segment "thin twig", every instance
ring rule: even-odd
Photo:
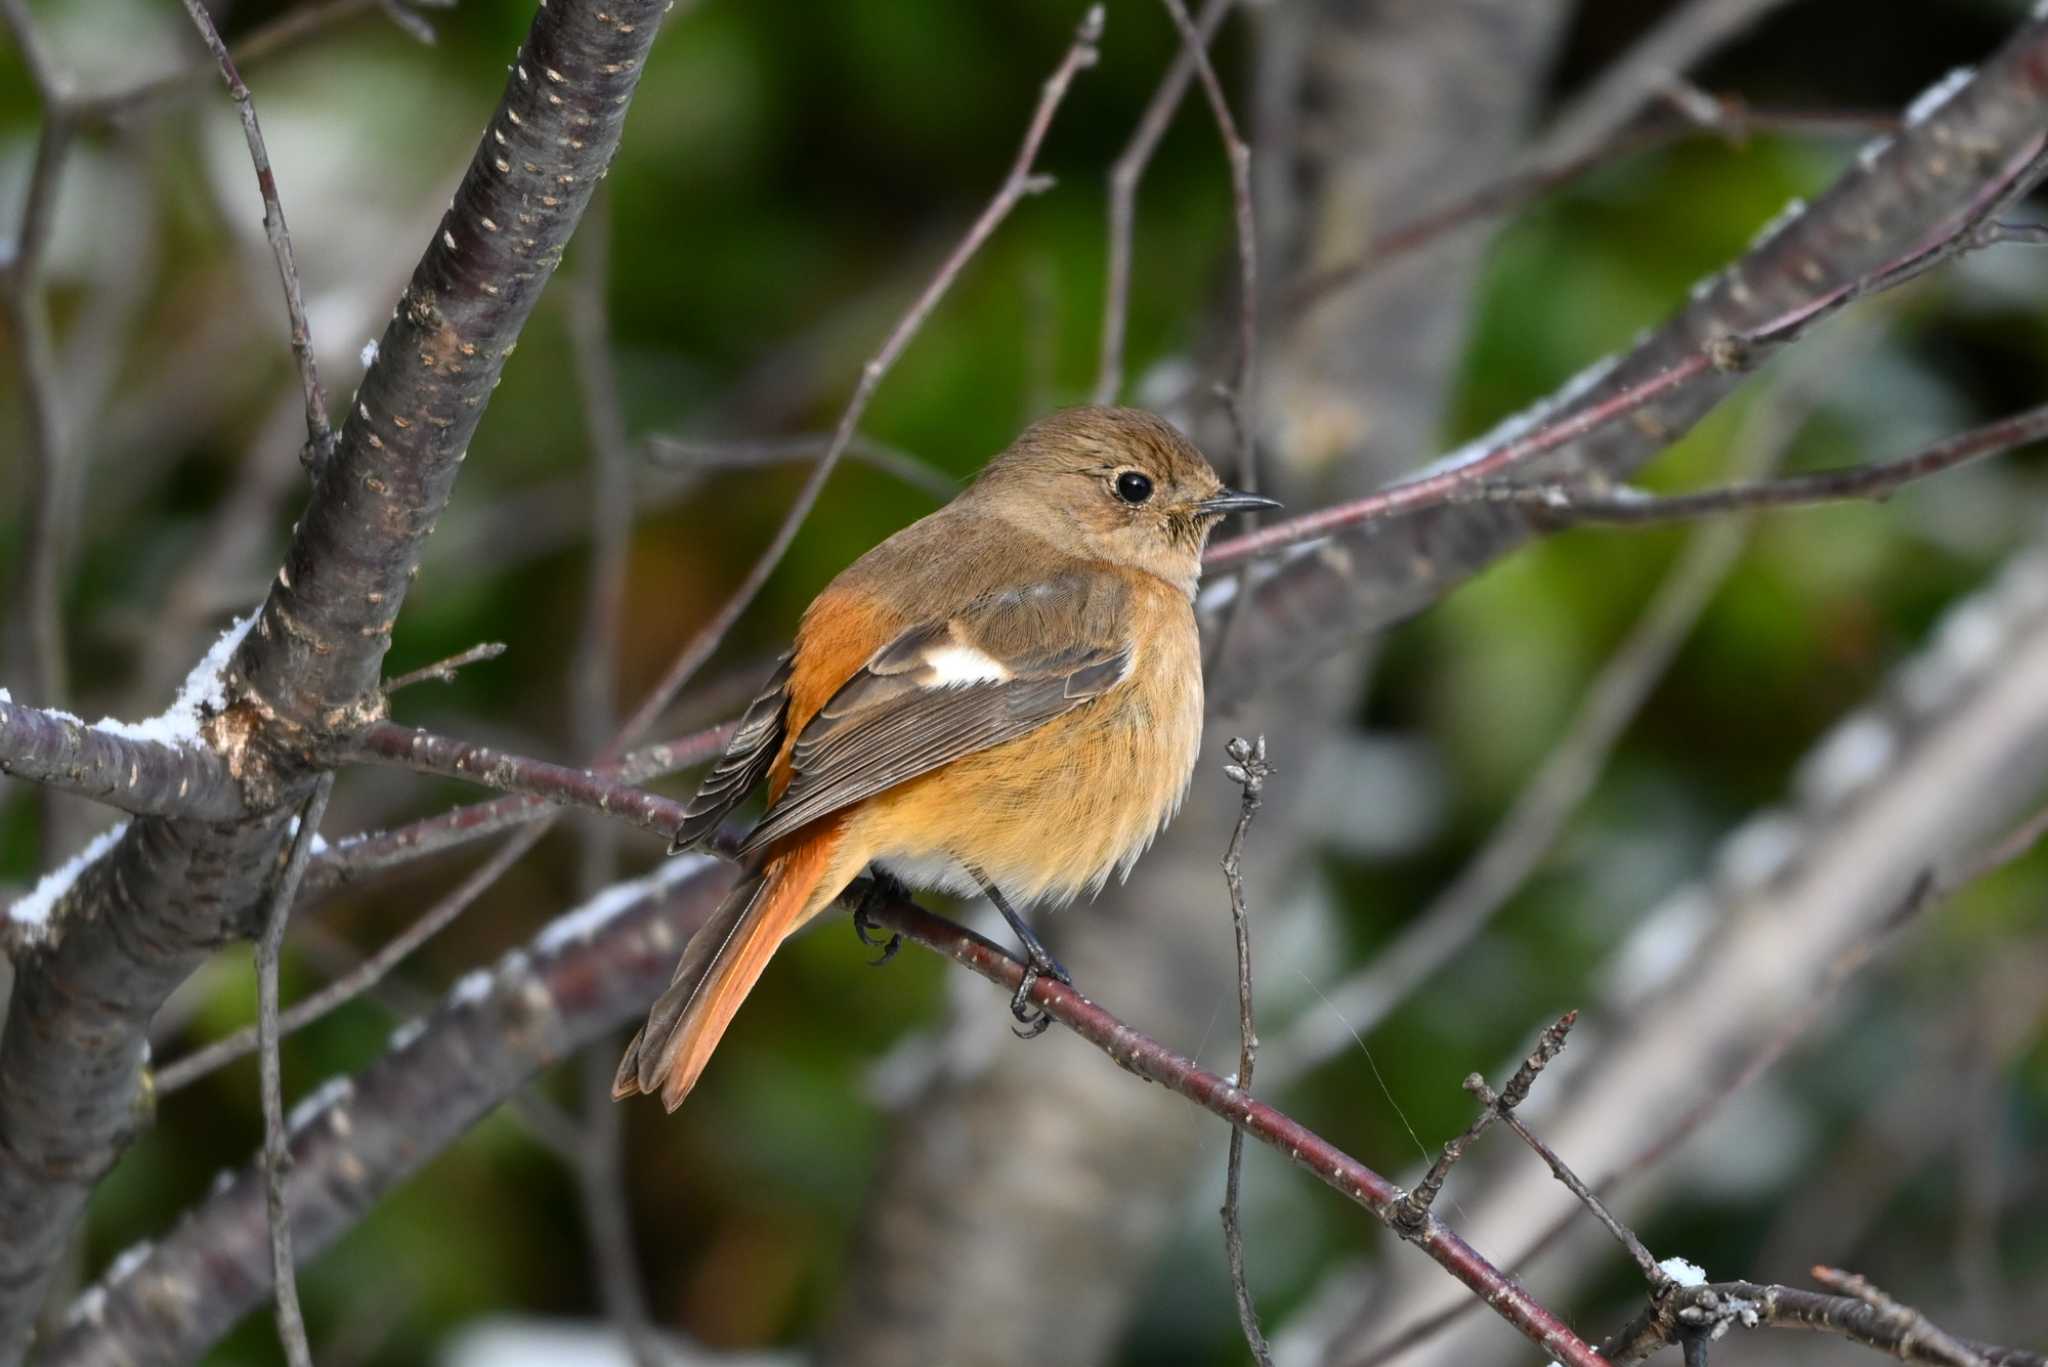
[[[1695,117],[1675,118],[1617,135],[1612,141],[1581,155],[1550,161],[1513,174],[1375,235],[1354,258],[1307,273],[1283,286],[1278,306],[1283,313],[1315,308],[1379,267],[1436,242],[1454,230],[1480,220],[1507,215],[1564,186],[1622,162],[1695,139],[1711,137],[1739,145],[1755,134],[1867,137],[1896,131],[1899,121],[1892,113],[1807,113],[1792,111],[1735,109],[1725,100],[1716,102],[1718,117],[1708,122]]]
[[[1257,378],[1257,341],[1259,324],[1257,242],[1250,148],[1240,135],[1226,95],[1206,50],[1206,38],[1190,21],[1183,0],[1161,0],[1182,36],[1183,47],[1199,78],[1229,164],[1239,276],[1238,326],[1232,379],[1221,389],[1238,447],[1234,483],[1247,492],[1258,493],[1262,485],[1258,459]],[[1240,567],[1236,593],[1212,649],[1212,661],[1226,655],[1250,605],[1251,595],[1243,591],[1247,567]],[[1258,514],[1251,513],[1249,525],[1256,529]]]
[[[1529,1129],[1502,1097],[1497,1098],[1483,1081],[1468,1079],[1468,1088],[1488,1106],[1499,1105],[1502,1121],[1540,1157],[1560,1181],[1625,1249],[1655,1290],[1669,1285],[1671,1279],[1634,1231],[1614,1216],[1597,1195],[1546,1142]]]
[[[289,1138],[283,1109],[280,1056],[278,961],[287,922],[332,790],[334,779],[332,772],[320,775],[300,815],[299,826],[256,948],[261,1099],[265,1125],[264,1158],[269,1234],[279,1336],[291,1367],[312,1367],[297,1291],[285,1182],[289,1161]]]
[[[28,514],[18,582],[27,656],[27,679],[43,705],[56,706],[67,701],[69,674],[62,607],[73,522],[58,376],[60,368],[41,276],[55,218],[56,199],[73,142],[75,123],[65,79],[44,47],[24,0],[0,0],[0,18],[13,38],[41,105],[42,119],[12,251],[0,256],[0,309],[14,338],[15,365],[21,389]]]
[[[556,807],[545,798],[521,795],[465,805],[385,831],[359,834],[334,842],[316,858],[308,883],[322,890],[467,846],[518,826],[552,820]],[[678,739],[633,751],[613,766],[599,766],[599,771],[628,783],[640,783],[714,758],[730,739],[733,723],[726,723]]]
[[[248,31],[230,49],[238,69],[285,50],[335,24],[375,8],[383,8],[399,27],[418,36],[418,30],[399,18],[402,13],[416,25],[424,21],[404,8],[404,0],[316,0],[293,7]],[[215,63],[204,62],[177,69],[121,90],[79,96],[75,104],[81,120],[101,123],[120,120],[151,104],[182,91],[200,81],[218,74]]]
[[[378,986],[394,968],[447,926],[478,899],[546,834],[547,827],[536,823],[517,833],[464,881],[348,973],[335,979],[276,1015],[276,1027],[281,1035],[294,1034]],[[259,1049],[261,1043],[258,1027],[246,1027],[168,1063],[155,1072],[154,1087],[158,1096],[167,1096]]]
[[[1578,155],[1614,134],[1673,78],[1744,31],[1786,0],[1690,0],[1667,15],[1617,60],[1609,64],[1556,116],[1541,137],[1541,148],[1550,157]]]
[[[1194,52],[1205,49],[1229,11],[1234,0],[1209,0],[1196,24],[1200,33],[1193,47],[1183,42],[1142,114],[1129,141],[1112,166],[1109,175],[1108,246],[1099,366],[1091,401],[1097,404],[1113,404],[1122,388],[1125,345],[1132,270],[1132,242],[1137,189],[1195,71]]]
[[[344,756],[348,759],[407,768],[417,772],[464,779],[503,791],[531,795],[564,806],[588,808],[622,819],[644,830],[668,835],[681,823],[685,803],[632,786],[601,767],[574,768],[381,721],[367,728]]]
[[[328,418],[326,395],[319,376],[304,305],[302,287],[274,175],[250,93],[233,58],[201,0],[184,0],[186,11],[216,63],[241,120],[264,209],[264,227],[278,270],[289,317],[291,346],[305,400],[308,441],[301,460],[308,470],[320,469],[334,450],[335,439]]]
[[[1482,1109],[1465,1131],[1451,1141],[1428,1169],[1420,1183],[1398,1202],[1393,1220],[1403,1229],[1421,1228],[1451,1171],[1469,1148],[1496,1120],[1503,1118],[1527,1097],[1541,1073],[1561,1052],[1579,1013],[1575,1009],[1551,1024],[1539,1036],[1538,1041],[1498,1095],[1492,1093],[1479,1073],[1468,1074],[1462,1086],[1483,1102]]]
[[[650,459],[659,466],[692,470],[751,468],[769,464],[819,460],[830,447],[830,434],[750,441],[713,441],[661,435],[647,440]],[[858,434],[847,446],[845,457],[868,465],[942,501],[959,493],[960,483],[953,476],[910,453]]]
[[[1233,737],[1227,748],[1231,761],[1224,773],[1242,789],[1238,819],[1221,865],[1229,892],[1236,955],[1241,1057],[1235,1085],[1250,1090],[1258,1047],[1253,1006],[1253,982],[1249,930],[1240,865],[1243,846],[1253,818],[1261,805],[1263,785],[1271,773],[1263,734],[1252,741]],[[1233,1126],[1229,1142],[1224,1203],[1220,1211],[1227,1259],[1240,1326],[1258,1367],[1271,1367],[1272,1356],[1259,1322],[1246,1273],[1239,1209],[1244,1131]]]
[[[994,196],[907,311],[902,315],[878,352],[863,367],[859,381],[836,426],[829,445],[770,542],[732,595],[689,641],[668,672],[624,725],[620,742],[627,745],[645,733],[677,693],[717,648],[762,588],[787,551],[846,450],[877,388],[964,268],[1020,200],[1050,187],[1051,181],[1032,169],[1052,120],[1076,73],[1095,64],[1104,18],[1103,6],[1097,3],[1087,11],[1066,54],[1046,82],[1011,169]]]
[[[509,647],[499,642],[483,642],[446,658],[387,680],[381,689],[387,696],[419,683],[431,680],[447,683],[453,682],[459,670],[471,664],[493,660],[503,655]]]
[[[1564,524],[1639,524],[1680,520],[1739,510],[1804,506],[1859,499],[1883,500],[1910,483],[2028,444],[2048,435],[2048,403],[1942,439],[1909,456],[1888,461],[1833,468],[1771,480],[1747,482],[1688,493],[1659,495],[1628,487],[1582,492],[1562,486],[1493,486],[1477,491],[1475,496],[1492,501],[1506,501],[1540,510],[1546,520]]]
[[[591,551],[579,641],[570,661],[571,730],[577,753],[599,753],[616,727],[618,660],[633,517],[633,455],[612,355],[608,307],[611,217],[609,195],[601,191],[593,200],[581,238],[577,278],[568,306],[576,378],[593,469],[589,510]],[[602,1042],[585,1049],[577,1062],[582,1101],[572,1165],[591,1253],[593,1280],[637,1367],[660,1367],[662,1356],[652,1334],[644,1289],[632,1248],[630,1217],[624,1197],[620,1110],[609,1096],[616,1052]],[[578,831],[577,893],[584,903],[618,879],[619,831],[609,823],[585,820]]]

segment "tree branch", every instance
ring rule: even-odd
[[[596,768],[572,768],[381,721],[367,728],[350,752],[350,757],[407,768],[417,772],[465,779],[501,790],[537,797],[560,806],[583,807],[622,819],[644,830],[670,836],[681,823],[685,804],[635,787]]]
[[[1674,1289],[1664,1300],[1651,1304],[1602,1348],[1603,1356],[1619,1367],[1643,1361],[1662,1348],[1687,1336],[1719,1337],[1733,1327],[1803,1329],[1834,1335],[1875,1349],[1901,1361],[1945,1367],[2048,1367],[2048,1355],[1956,1338],[1932,1325],[1923,1314],[1888,1299],[1863,1280],[1825,1268],[1814,1268],[1815,1279],[1860,1287],[1868,1294],[1833,1295],[1737,1280]]]
[[[1583,491],[1561,486],[1481,487],[1475,497],[1518,504],[1538,511],[1546,524],[1642,524],[1680,520],[1748,509],[1796,507],[1859,499],[1885,500],[1906,485],[1981,459],[2005,453],[2048,436],[2048,405],[2044,405],[1948,437],[1906,457],[1674,495],[1659,495],[1628,487]]]
[[[1399,1236],[1414,1244],[1482,1299],[1488,1307],[1553,1358],[1576,1367],[1610,1367],[1555,1316],[1432,1215],[1410,1229],[1397,1220],[1405,1192],[1295,1120],[1128,1025],[1071,988],[1041,976],[1030,993],[1031,1004],[1103,1051],[1122,1068],[1179,1094],[1275,1150],[1373,1215]],[[1023,980],[1024,964],[983,937],[907,902],[893,901],[871,909],[875,922],[951,959],[1012,993]]]
[[[319,743],[347,736],[381,715],[380,670],[396,615],[504,362],[615,148],[628,104],[665,5],[661,0],[555,0],[539,9],[478,151],[400,302],[340,433],[333,458],[322,463],[269,598],[234,659],[216,745],[260,812],[231,825],[143,818],[81,878],[66,901],[88,911],[56,944],[21,960],[0,1049],[0,1276],[0,1367],[18,1362],[50,1271],[94,1183],[114,1162],[147,1105],[141,1070],[146,1024],[168,994],[218,944],[254,930],[291,810],[304,798]]]
[[[91,799],[137,815],[180,816],[219,821],[240,817],[248,809],[227,761],[214,750],[124,737],[61,714],[22,706],[0,698],[0,773]]]
[[[326,890],[476,843],[507,830],[552,818],[560,805],[545,797],[522,794],[463,806],[388,830],[359,834],[334,842],[316,858],[306,884],[311,889]],[[733,723],[728,723],[628,753],[616,766],[596,766],[594,771],[632,785],[716,758],[729,740]]]

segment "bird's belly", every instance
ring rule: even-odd
[[[979,892],[978,871],[1017,901],[1063,901],[1100,887],[1112,872],[1126,872],[1177,808],[1190,778],[1199,745],[1202,708],[1198,661],[1133,681],[1017,740],[971,755],[877,797],[862,808],[858,841],[884,869],[908,884],[971,896]]]

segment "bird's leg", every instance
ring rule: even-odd
[[[1072,986],[1071,975],[1046,949],[1030,927],[986,875],[969,865],[969,870],[982,887],[985,894],[1009,924],[1025,951],[1026,969],[1011,1002],[1012,1014],[1023,1028],[1012,1031],[1022,1038],[1036,1038],[1049,1028],[1051,1017],[1029,1005],[1029,996],[1039,977],[1048,976],[1065,985]]]
[[[880,950],[878,957],[871,961],[871,966],[880,966],[890,961],[901,947],[902,937],[899,932],[890,934],[886,941],[873,934],[878,928],[872,916],[873,908],[890,901],[911,900],[911,893],[907,886],[877,866],[870,866],[866,881],[854,885],[858,890],[851,899],[854,929],[862,944]]]

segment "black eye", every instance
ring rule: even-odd
[[[1136,471],[1126,471],[1117,476],[1114,487],[1118,497],[1125,502],[1134,505],[1143,503],[1153,494],[1153,482],[1148,476]]]

